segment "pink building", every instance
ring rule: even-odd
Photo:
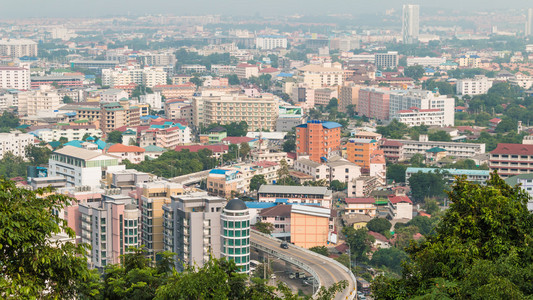
[[[390,90],[381,89],[367,88],[365,89],[359,89],[359,106],[358,110],[360,114],[367,116],[369,118],[375,118],[381,120],[389,120],[389,112]]]
[[[271,235],[278,238],[290,237],[290,227],[291,223],[290,219],[291,215],[291,209],[292,205],[279,204],[275,206],[261,210],[258,216],[258,221],[274,224],[274,230]]]

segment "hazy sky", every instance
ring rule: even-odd
[[[0,0],[0,18],[51,17],[82,17],[105,16],[130,13],[135,14],[158,14],[193,15],[210,14],[233,15],[253,15],[258,13],[264,16],[296,14],[295,13],[319,15],[320,14],[339,13],[364,14],[382,12],[390,8],[399,8],[405,3],[420,4],[423,12],[438,8],[469,10],[474,11],[481,7],[485,10],[493,9],[526,8],[530,2],[529,6],[533,7],[533,1],[529,0],[447,0],[443,1],[433,0],[414,0],[404,2],[400,0],[185,0],[33,0]]]

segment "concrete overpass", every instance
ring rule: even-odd
[[[318,282],[317,292],[321,286],[328,287],[343,280],[347,280],[348,284],[346,289],[336,295],[335,300],[347,299],[351,300],[356,298],[356,280],[353,274],[343,265],[332,259],[300,247],[290,244],[288,249],[283,249],[280,247],[281,241],[268,235],[263,234],[257,231],[251,230],[250,241],[251,247],[269,254],[282,260],[295,265],[301,268],[312,275]]]

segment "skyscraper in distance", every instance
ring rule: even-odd
[[[533,35],[533,8],[528,8],[527,12],[525,28],[525,37]]]
[[[408,4],[404,4],[402,14],[402,32],[403,42],[406,44],[410,44],[414,43],[418,40],[419,34],[419,5]]]

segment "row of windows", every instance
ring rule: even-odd
[[[248,220],[244,221],[223,221],[223,224],[224,228],[230,228],[228,229],[237,228],[245,228],[250,226],[250,221]]]
[[[224,236],[227,237],[245,237],[250,235],[250,231],[249,229],[243,230],[230,230],[224,229]]]

